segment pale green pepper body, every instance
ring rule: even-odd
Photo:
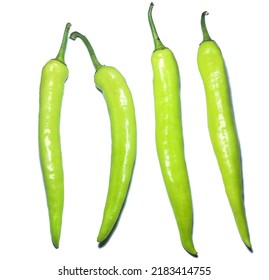
[[[111,163],[109,185],[106,203],[103,216],[102,224],[97,238],[98,242],[104,241],[116,223],[127,194],[133,169],[136,153],[136,123],[134,106],[132,96],[129,88],[124,78],[118,70],[113,67],[107,66],[102,66],[97,71],[94,78],[96,87],[102,92],[107,105],[111,127]]]
[[[47,62],[43,68],[42,71],[40,86],[39,107],[39,112],[38,135],[40,160],[46,194],[49,216],[51,236],[52,242],[55,248],[58,248],[60,239],[61,232],[64,198],[64,179],[62,159],[60,132],[60,123],[62,100],[64,92],[65,81],[67,80],[69,72],[64,60],[64,56],[68,37],[68,32],[71,25],[67,23],[61,47],[57,57]]]
[[[151,3],[149,11],[149,21],[155,45],[155,49],[151,58],[153,74],[154,104],[155,102],[155,123],[156,145],[160,166],[168,195],[176,220],[181,240],[182,245],[187,252],[194,256],[197,256],[197,252],[194,246],[192,237],[193,227],[193,209],[191,192],[189,178],[185,158],[180,96],[180,76],[177,62],[172,51],[164,46],[158,37],[157,32],[152,19],[152,12],[153,4]]]
[[[94,78],[95,85],[102,93],[106,102],[110,120],[111,130],[111,165],[108,192],[101,225],[97,239],[97,241],[101,243],[107,240],[115,225],[118,220],[128,192],[135,162],[136,152],[136,123],[135,110],[131,93],[125,79],[119,71],[115,67],[101,65],[97,59],[90,43],[85,36],[77,32],[73,32],[69,37],[74,40],[78,37],[83,41],[88,50],[96,71]]]
[[[230,92],[229,83],[224,60],[220,49],[216,43],[208,35],[205,25],[204,18],[207,13],[203,13],[202,18],[202,24],[204,35],[204,40],[200,45],[198,52],[198,65],[204,86],[206,95],[207,111],[208,127],[211,140],[221,173],[228,199],[241,237],[246,246],[251,250],[251,246],[247,221],[244,204],[242,167],[240,147],[235,122],[233,109]]]
[[[176,220],[179,229],[181,241],[184,248],[193,255],[197,254],[193,244],[192,236],[193,226],[193,210],[191,192],[189,178],[185,159],[183,133],[181,113],[180,90],[180,82],[178,66],[173,53],[168,49],[156,50],[152,55],[153,82],[155,106],[155,118],[156,146],[162,173],[168,194]]]

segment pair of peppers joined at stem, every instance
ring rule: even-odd
[[[106,102],[109,114],[111,129],[111,165],[109,183],[109,187],[101,225],[97,239],[100,243],[105,241],[111,232],[118,219],[128,191],[134,165],[136,153],[136,122],[134,106],[131,93],[126,81],[119,71],[113,67],[101,65],[96,57],[92,47],[86,37],[77,32],[73,32],[69,37],[74,40],[78,37],[85,43],[93,62],[96,71],[94,77],[94,81],[97,88],[102,92]],[[43,68],[41,77],[40,92],[39,127],[39,148],[41,165],[46,192],[52,242],[55,248],[58,248],[60,239],[62,222],[64,199],[64,179],[61,148],[60,133],[60,119],[62,100],[65,82],[68,77],[68,69],[65,63],[64,58],[69,32],[71,26],[69,22],[66,26],[61,47],[56,59],[49,60]]]
[[[184,153],[184,143],[182,129],[180,94],[180,76],[177,62],[171,50],[163,45],[158,36],[152,17],[153,2],[148,10],[148,17],[154,41],[155,47],[151,60],[152,64],[156,127],[156,147],[164,180],[179,230],[182,246],[192,255],[198,255],[192,240],[193,222],[193,209],[189,178]],[[205,11],[200,19],[204,38],[198,50],[198,65],[204,85],[206,94],[208,118],[208,126],[213,147],[217,158],[227,194],[241,238],[247,247],[251,249],[249,234],[244,206],[240,149],[231,104],[228,80],[224,62],[220,49],[208,34],[205,23]],[[86,37],[77,32],[73,32],[70,37],[75,40],[78,36],[87,47],[96,71],[94,79],[97,88],[103,92],[107,104],[111,122],[112,142],[112,151],[110,183],[102,224],[98,237],[99,242],[104,241],[108,236],[117,220],[128,190],[135,159],[136,147],[136,128],[135,113],[131,94],[124,78],[115,68],[101,65],[98,61],[92,47]],[[61,229],[63,205],[63,174],[60,141],[59,127],[61,104],[63,94],[64,84],[68,76],[68,70],[64,62],[64,56],[70,24],[67,24],[61,48],[56,59],[49,61],[43,69],[40,90],[39,140],[41,164],[46,190],[49,213],[52,242],[58,249]]]
[[[152,11],[154,4],[151,3],[148,14],[149,21],[154,41],[155,49],[151,57],[154,78],[153,82],[154,88],[155,113],[156,125],[156,146],[163,177],[179,230],[182,246],[192,255],[196,256],[197,252],[194,246],[192,237],[193,225],[193,209],[190,185],[184,153],[184,144],[181,115],[180,90],[180,78],[178,65],[173,52],[162,43],[157,33],[152,17]],[[242,240],[247,247],[252,250],[246,216],[243,197],[243,183],[241,161],[241,155],[232,106],[228,79],[224,61],[221,51],[217,44],[211,39],[208,33],[205,22],[205,16],[209,13],[203,12],[201,19],[201,24],[203,35],[203,40],[199,47],[197,59],[199,71],[204,85],[206,96],[208,123],[208,128],[212,144],[222,176],[226,192],[235,220],[240,235]]]

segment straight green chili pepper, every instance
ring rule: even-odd
[[[67,80],[69,72],[64,59],[68,39],[68,35],[71,24],[67,23],[65,29],[61,46],[57,57],[48,61],[44,66],[42,71],[40,87],[39,114],[39,128],[38,132],[40,160],[46,194],[49,216],[51,236],[52,242],[55,248],[58,248],[60,240],[62,221],[64,198],[64,179],[61,148],[60,133],[60,120],[62,100],[65,82]]]
[[[90,43],[86,37],[78,32],[74,32],[69,36],[72,39],[80,38],[86,46],[91,58],[96,71],[94,77],[94,81],[96,86],[103,94],[108,110],[111,128],[111,165],[108,192],[105,205],[102,222],[97,239],[100,243],[104,242],[110,234],[121,212],[122,207],[126,199],[133,171],[136,154],[136,121],[134,105],[131,93],[125,79],[119,71],[113,67],[100,64]]]
[[[204,12],[201,17],[201,24],[203,35],[203,40],[199,47],[198,54],[198,65],[205,89],[207,106],[208,127],[212,144],[222,176],[226,192],[241,238],[247,247],[251,250],[251,245],[244,204],[243,191],[243,184],[240,147],[234,118],[234,114],[231,100],[229,84],[224,60],[220,49],[216,42],[211,39],[208,33],[205,22],[205,17],[208,13]]]
[[[151,58],[153,73],[153,86],[154,90],[156,146],[162,173],[168,194],[178,227],[182,244],[186,251],[192,255],[197,256],[197,252],[194,246],[192,238],[193,224],[193,210],[190,186],[184,152],[184,145],[181,115],[180,90],[180,78],[178,65],[173,53],[169,48],[165,47],[158,36],[152,17],[152,11],[154,4],[151,2],[148,13],[148,18],[154,41],[155,49]]]

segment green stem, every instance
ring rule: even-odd
[[[56,57],[56,60],[61,61],[59,62],[65,63],[65,55],[67,44],[69,31],[71,27],[71,24],[69,23],[67,23],[65,29],[62,41],[59,52],[58,53]]]
[[[165,49],[165,47],[161,41],[159,37],[153,20],[152,15],[152,11],[154,4],[151,2],[148,12],[148,17],[149,23],[153,38],[154,41],[155,51],[158,50]]]
[[[69,39],[76,40],[76,38],[80,38],[83,42],[87,48],[91,58],[93,64],[95,68],[95,70],[99,70],[98,69],[103,66],[102,65],[98,60],[96,56],[93,48],[89,41],[85,36],[80,33],[75,31],[76,32],[72,32]]]
[[[209,14],[206,10],[205,12],[202,13],[201,20],[201,25],[203,36],[203,42],[206,41],[212,41],[212,40],[208,32],[205,21],[205,16]]]

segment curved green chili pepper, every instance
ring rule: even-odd
[[[49,216],[51,236],[54,247],[58,249],[61,232],[62,219],[64,199],[64,180],[61,149],[60,134],[60,119],[62,100],[64,89],[64,84],[68,77],[68,69],[65,63],[64,58],[68,39],[68,35],[71,24],[67,23],[59,52],[56,58],[51,60],[46,63],[42,70],[40,89],[39,118],[39,132],[38,130],[40,160],[47,200]]]
[[[217,44],[210,37],[207,30],[205,22],[205,16],[209,13],[203,12],[201,19],[201,24],[203,35],[203,42],[200,44],[198,52],[198,65],[205,89],[207,106],[208,127],[212,144],[222,176],[227,196],[237,225],[241,237],[246,246],[251,250],[251,246],[244,204],[243,193],[243,185],[241,161],[241,157],[239,143],[235,123],[230,93],[229,84],[224,61],[221,51]]]
[[[195,256],[198,254],[194,247],[192,238],[193,224],[193,215],[192,200],[189,180],[184,153],[184,146],[181,115],[180,92],[180,79],[178,65],[172,51],[164,46],[158,36],[152,17],[153,2],[151,3],[148,13],[148,18],[154,41],[155,49],[151,58],[153,73],[153,82],[154,92],[156,131],[156,146],[162,173],[168,194],[174,213],[180,234],[181,242],[186,251]]]
[[[125,201],[132,175],[136,153],[136,121],[134,105],[131,93],[126,81],[119,71],[113,67],[101,65],[97,59],[91,44],[85,36],[77,32],[73,32],[69,37],[72,39],[80,38],[87,48],[96,71],[95,73],[94,80],[96,87],[102,92],[106,102],[110,119],[112,143],[111,154],[111,167],[108,192],[102,222],[97,239],[98,243],[105,241],[111,232],[120,214],[123,205]]]

